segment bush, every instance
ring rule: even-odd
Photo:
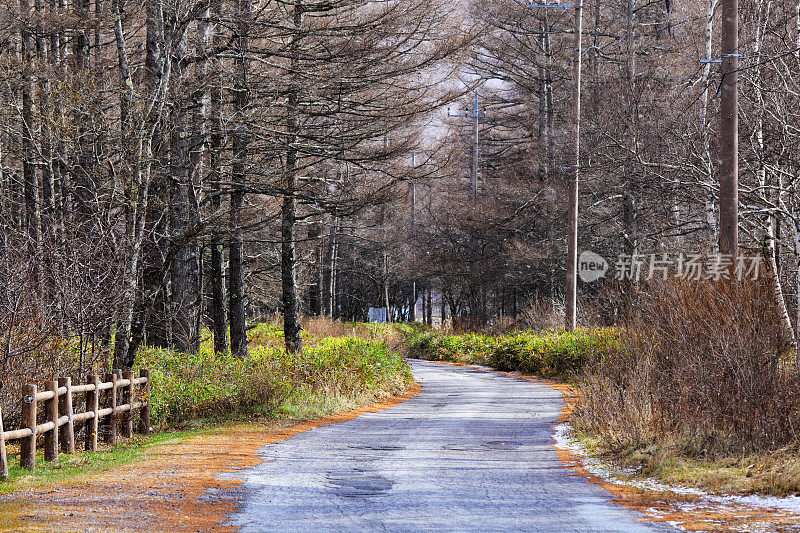
[[[505,371],[518,371],[550,378],[572,379],[591,361],[597,358],[610,357],[620,348],[619,331],[611,328],[597,329],[583,329],[572,332],[559,332],[555,331],[540,333],[529,331],[516,332],[508,335],[491,336],[474,334],[452,335],[428,331],[418,331],[410,330],[406,332],[410,355],[424,359],[483,365]]]
[[[206,417],[256,408],[272,412],[293,394],[314,394],[351,399],[366,396],[381,397],[403,392],[413,380],[410,370],[399,355],[390,351],[383,343],[345,337],[324,339],[305,348],[299,354],[289,354],[283,349],[268,345],[251,346],[249,359],[238,359],[226,354],[214,354],[210,346],[204,345],[198,354],[188,355],[160,349],[144,348],[138,356],[138,366],[151,368],[153,390],[152,394],[151,421],[154,427],[177,424],[196,417]]]
[[[624,348],[614,356],[597,360],[586,373],[582,385],[582,407],[577,411],[576,427],[599,438],[611,448],[643,446],[661,440],[680,442],[688,452],[709,456],[777,448],[795,440],[800,422],[800,386],[792,363],[781,358],[789,353],[790,339],[784,326],[769,282],[668,281],[640,289],[638,313],[628,321],[623,339]]]

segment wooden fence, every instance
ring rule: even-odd
[[[118,426],[122,437],[131,438],[133,431],[133,410],[140,409],[139,433],[148,435],[150,427],[150,371],[142,368],[139,378],[134,378],[133,373],[128,371],[122,373],[122,379],[118,379],[119,371],[105,375],[102,382],[99,375],[90,375],[88,384],[73,386],[69,377],[46,382],[44,392],[37,392],[37,385],[24,385],[21,407],[21,428],[13,431],[3,431],[1,409],[0,414],[0,479],[9,476],[5,442],[20,439],[20,467],[34,469],[36,461],[36,442],[39,435],[44,435],[44,460],[57,461],[60,446],[62,453],[73,453],[75,449],[75,423],[85,422],[84,446],[86,450],[97,451],[98,434],[103,434],[105,442],[112,445],[116,443]],[[73,413],[73,394],[85,394],[85,411]],[[37,424],[38,402],[44,402],[44,423]]]

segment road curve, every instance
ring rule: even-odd
[[[414,375],[423,388],[420,394],[400,405],[348,421],[311,430],[262,448],[263,464],[234,474],[243,481],[240,509],[230,522],[246,531],[599,531],[618,532],[665,531],[664,527],[640,521],[641,515],[611,503],[609,494],[563,467],[556,457],[551,436],[563,402],[560,393],[546,386],[475,369],[412,360]]]

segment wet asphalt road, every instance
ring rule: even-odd
[[[562,405],[561,394],[546,386],[469,368],[413,361],[414,374],[423,392],[400,405],[348,421],[311,430],[263,448],[264,464],[235,474],[236,478],[243,479],[241,509],[230,521],[246,531],[610,531],[618,532],[665,531],[664,527],[641,521],[640,514],[612,504],[608,493],[563,467],[558,461],[551,436]]]

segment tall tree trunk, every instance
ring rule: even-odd
[[[706,188],[704,202],[706,221],[709,233],[712,253],[718,253],[718,228],[716,218],[713,165],[712,161],[710,137],[708,125],[708,115],[711,86],[710,88],[711,63],[705,63],[703,67],[703,85],[704,89],[701,95],[700,123],[703,148],[702,158],[706,180]],[[719,0],[709,0],[706,9],[705,36],[705,58],[711,60],[713,39],[713,23],[714,15]]]
[[[115,339],[114,358],[115,368],[129,368],[134,364],[138,339],[132,339],[137,297],[139,290],[139,270],[146,230],[146,222],[149,210],[149,195],[151,184],[153,157],[153,143],[158,125],[163,116],[164,102],[171,73],[172,55],[168,40],[164,38],[163,26],[164,22],[162,0],[150,0],[148,5],[147,38],[155,44],[154,49],[159,52],[153,55],[154,61],[149,65],[153,69],[147,79],[143,93],[148,96],[144,104],[142,113],[134,130],[134,145],[132,159],[134,202],[129,236],[130,250],[123,273],[123,289],[122,300],[117,315],[117,327]],[[120,47],[118,42],[118,53],[124,53],[124,47]]]
[[[429,326],[433,326],[433,306],[432,289],[428,287],[427,294],[427,307],[426,322]]]
[[[50,82],[48,73],[42,72],[39,78],[39,99],[41,146],[41,162],[42,200],[43,222],[52,236],[52,219],[55,205],[53,193],[54,189],[52,167],[53,163],[50,133]],[[44,5],[43,0],[35,0],[35,8],[37,12],[37,24],[36,47],[41,71],[47,63],[48,50],[45,41],[45,31],[41,24],[41,18],[44,14]],[[49,37],[52,39],[54,34],[50,32]]]
[[[755,82],[754,90],[756,100],[758,105],[755,120],[756,175],[759,188],[762,192],[764,204],[772,204],[773,196],[770,192],[766,167],[766,149],[764,135],[764,114],[766,109],[761,82],[761,64],[763,41],[766,30],[766,22],[769,18],[769,13],[771,1],[760,0],[758,4],[758,24],[754,46],[754,55],[757,60],[753,78]],[[778,250],[776,244],[775,232],[776,224],[780,223],[771,211],[765,216],[763,221],[764,227],[765,255],[774,278],[774,290],[776,301],[779,307],[784,328],[791,337],[795,337],[785,300],[778,265]]]
[[[251,0],[237,0],[237,31],[238,35],[237,54],[237,74],[234,86],[234,104],[237,121],[233,135],[233,144],[234,160],[232,170],[232,188],[230,198],[230,230],[231,236],[229,244],[229,313],[231,352],[234,356],[242,358],[248,356],[248,346],[244,296],[243,243],[242,213],[249,138],[247,116],[248,96],[248,60],[244,57],[248,54],[251,7]]]
[[[192,95],[192,130],[189,157],[190,157],[190,169],[187,187],[190,228],[199,228],[201,224],[201,217],[199,193],[204,187],[204,164],[203,155],[207,149],[208,139],[208,131],[209,85],[208,66],[206,58],[211,35],[211,8],[209,2],[199,16],[194,42],[195,56],[199,58],[194,65],[194,81],[196,85]],[[197,238],[190,238],[188,243],[190,260],[194,268],[192,274],[194,282],[194,308],[192,312],[192,331],[197,339],[196,345],[199,350],[199,339],[204,317],[204,303],[202,253]]]
[[[296,145],[298,138],[297,110],[298,102],[299,79],[297,75],[299,64],[299,46],[301,28],[303,20],[303,7],[301,1],[295,1],[293,8],[293,34],[289,49],[290,58],[289,89],[287,97],[286,134],[286,150],[284,174],[284,192],[281,216],[281,276],[285,345],[288,352],[299,352],[302,348],[300,314],[296,275],[295,239],[296,213],[297,172],[298,156]]]
[[[627,135],[630,141],[630,151],[635,154],[638,150],[638,120],[636,76],[637,63],[636,58],[636,8],[634,0],[628,0],[626,7],[626,40],[627,109],[630,129]],[[636,253],[638,246],[635,187],[635,168],[631,157],[627,157],[623,166],[624,172],[622,183],[623,240],[625,253],[632,255]]]
[[[334,310],[334,296],[335,278],[334,273],[337,237],[338,219],[334,217],[332,220],[328,239],[327,248],[325,256],[323,278],[323,292],[322,296],[324,312],[329,318],[333,318]]]
[[[164,275],[164,265],[168,252],[168,239],[162,236],[170,235],[169,218],[164,216],[163,206],[158,202],[148,206],[145,224],[149,235],[144,241],[141,280],[142,292],[147,294],[149,298],[139,298],[135,312],[137,327],[134,332],[132,345],[136,346],[145,340],[149,345],[165,348],[172,346],[169,295]],[[172,65],[172,57],[165,57],[168,42],[165,35],[164,10],[164,0],[148,0],[146,7],[146,25],[144,83],[147,91],[163,82],[163,62],[169,60]],[[165,146],[167,137],[163,117],[159,116],[155,124],[150,144],[155,157],[151,164],[148,196],[165,202],[170,195],[168,151]]]
[[[39,263],[38,254],[40,245],[39,234],[38,188],[37,184],[36,165],[37,155],[34,140],[35,131],[33,102],[34,82],[34,73],[30,70],[24,77],[22,84],[22,145],[23,155],[22,160],[24,211],[24,228],[27,234],[29,256],[37,271]],[[34,69],[34,59],[35,48],[33,32],[28,26],[30,18],[23,22],[21,33],[22,53],[22,60],[29,69]],[[20,7],[24,14],[29,17],[30,13],[30,5],[28,0],[21,0]],[[39,278],[37,273],[34,278]]]
[[[92,207],[94,201],[95,189],[93,164],[95,159],[93,153],[94,143],[92,137],[93,133],[90,128],[91,122],[88,109],[89,102],[94,100],[87,96],[87,100],[79,103],[75,117],[78,125],[78,164],[71,169],[72,188],[77,205],[76,210],[81,224],[87,224],[94,214]],[[73,54],[76,70],[84,74],[84,82],[89,82],[91,31],[90,14],[89,10],[90,4],[89,0],[77,0],[76,9],[79,21],[79,28],[74,35]]]
[[[218,227],[221,208],[221,197],[223,133],[222,114],[223,98],[219,58],[212,58],[210,65],[210,146],[209,184],[211,188],[211,205],[215,220],[212,230],[211,257],[211,315],[214,340],[214,352],[223,353],[228,351],[228,331],[224,273],[224,246]],[[221,41],[216,23],[210,26],[210,42],[212,48],[218,46]],[[221,0],[214,0],[211,7],[213,16],[218,17],[221,5]]]
[[[197,315],[198,309],[198,266],[196,244],[190,244],[187,236],[191,229],[190,198],[194,196],[191,176],[190,139],[187,124],[187,101],[182,95],[182,83],[184,74],[185,50],[185,42],[183,40],[177,44],[175,55],[174,93],[177,99],[174,104],[171,132],[171,164],[170,211],[169,222],[173,259],[170,265],[171,283],[171,298],[172,344],[177,351],[185,353],[196,353],[199,348],[199,336]]]
[[[64,224],[67,214],[67,206],[70,202],[65,180],[67,179],[66,160],[66,146],[63,138],[54,139],[54,155],[52,171],[53,175],[54,233],[59,237],[63,236],[65,228]],[[66,76],[66,32],[62,29],[51,34],[51,62],[54,67],[54,75],[59,76]],[[53,106],[53,115],[55,120],[60,120],[66,113],[62,94],[55,92]],[[62,14],[66,7],[66,0],[50,0],[51,10],[58,15]],[[56,239],[59,244],[63,239]]]

